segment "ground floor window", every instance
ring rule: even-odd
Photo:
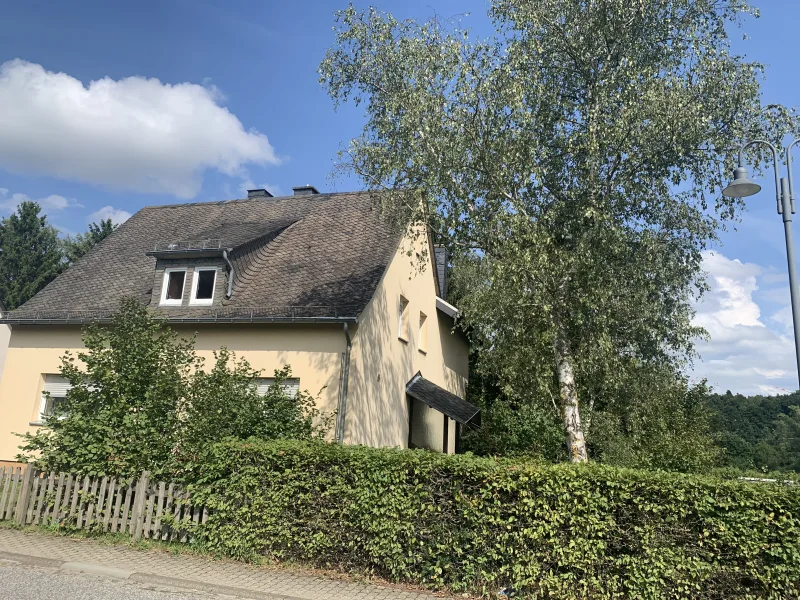
[[[299,378],[288,378],[283,380],[282,385],[284,391],[289,397],[293,398],[299,393],[300,382]],[[267,394],[270,388],[275,382],[275,378],[256,378],[255,381],[256,388],[258,393],[263,396]]]
[[[45,373],[40,406],[39,417],[40,422],[45,417],[52,415],[56,406],[66,401],[66,397],[68,392],[72,386],[65,378],[59,375]]]

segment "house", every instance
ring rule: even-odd
[[[0,324],[0,379],[2,376],[3,370],[10,337],[11,330],[9,326],[4,324]],[[5,316],[7,311],[1,300],[0,303],[0,320]]]
[[[81,327],[88,322],[106,322],[123,297],[135,297],[169,320],[172,327],[186,337],[196,334],[196,349],[209,363],[213,351],[225,346],[243,356],[266,376],[289,364],[295,379],[290,383],[317,396],[321,411],[338,413],[331,438],[346,443],[382,447],[422,447],[451,454],[457,450],[461,427],[474,421],[479,410],[464,400],[468,369],[468,346],[465,336],[453,327],[458,311],[445,301],[446,261],[424,234],[412,241],[388,225],[376,203],[379,197],[368,192],[320,194],[313,186],[294,188],[294,196],[273,197],[265,190],[250,190],[247,199],[145,207],[25,304],[0,319],[12,328],[5,371],[0,382],[0,460],[12,461],[19,450],[17,433],[33,430],[58,399],[65,396],[69,385],[57,375],[64,351],[81,349]]]

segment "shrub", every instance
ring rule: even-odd
[[[443,588],[491,595],[510,584],[523,595],[542,598],[788,598],[800,594],[800,489],[792,486],[758,485],[709,477],[622,469],[603,465],[534,465],[521,461],[438,455],[430,452],[346,447],[315,442],[248,440],[217,444],[193,484],[197,499],[211,509],[210,519],[199,531],[199,542],[215,551],[238,558],[268,556]]]
[[[201,463],[207,446],[228,437],[273,439],[278,438],[305,439],[322,436],[330,428],[332,416],[319,414],[314,397],[303,391],[291,396],[281,386],[292,372],[288,366],[275,371],[275,382],[264,396],[257,393],[253,378],[261,375],[245,359],[224,348],[215,353],[215,362],[209,371],[204,370],[204,360],[195,353],[194,339],[183,339],[162,319],[156,317],[135,299],[126,299],[110,325],[91,324],[83,333],[84,350],[63,356],[60,372],[72,385],[65,402],[57,404],[52,415],[44,418],[45,427],[24,435],[19,460],[29,461],[40,470],[133,478],[146,469],[155,476],[180,477],[188,463]]]

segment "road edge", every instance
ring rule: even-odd
[[[15,553],[0,550],[0,559],[29,566],[49,568],[72,572],[84,573],[107,578],[127,580],[148,585],[156,585],[187,590],[207,592],[256,600],[306,600],[298,597],[266,592],[259,592],[255,590],[214,584],[193,580],[169,577],[145,572],[132,571],[96,564],[52,559],[38,556]]]

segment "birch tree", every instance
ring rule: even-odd
[[[365,128],[342,152],[342,165],[360,177],[368,188],[383,191],[384,204],[402,223],[427,222],[440,240],[476,260],[475,279],[487,304],[466,303],[466,317],[475,328],[491,321],[493,339],[533,337],[546,343],[551,376],[557,378],[558,404],[570,460],[587,461],[584,414],[590,414],[592,397],[579,399],[577,378],[586,371],[577,360],[631,360],[677,367],[692,354],[692,340],[701,332],[691,324],[693,294],[702,291],[701,252],[713,240],[723,220],[735,217],[741,205],[720,194],[733,149],[755,136],[779,139],[785,132],[777,123],[794,124],[794,114],[781,107],[763,107],[758,86],[763,67],[731,52],[728,34],[745,17],[758,15],[744,0],[493,0],[488,13],[496,33],[479,41],[456,20],[434,19],[421,23],[351,6],[336,14],[336,39],[320,66],[320,79],[336,106],[349,101],[365,108]]]

